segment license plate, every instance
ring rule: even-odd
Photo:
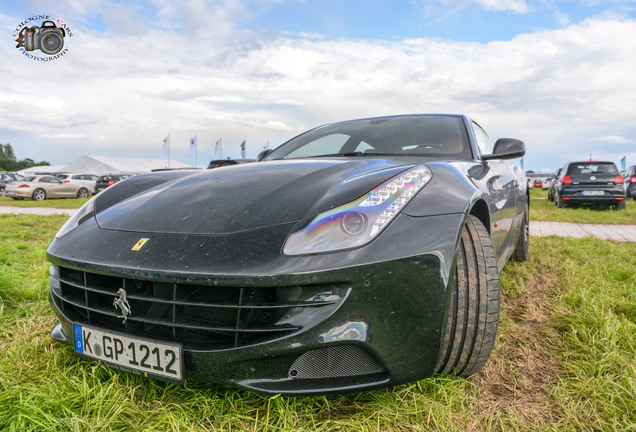
[[[178,381],[183,381],[182,350],[179,344],[161,343],[104,331],[90,327],[74,324],[74,344],[76,353],[104,362],[117,368],[146,376],[153,376]]]
[[[604,195],[604,191],[582,191],[582,195],[589,196],[600,196]]]

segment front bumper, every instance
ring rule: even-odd
[[[161,336],[184,344],[184,371],[186,377],[236,386],[260,392],[293,395],[338,393],[396,385],[433,375],[436,364],[447,301],[446,292],[457,237],[464,214],[420,218],[400,215],[383,234],[368,246],[351,251],[304,257],[285,257],[280,254],[280,241],[272,243],[264,231],[258,237],[263,243],[252,242],[250,254],[240,236],[212,241],[207,236],[153,236],[154,245],[137,256],[128,250],[144,233],[137,233],[89,229],[92,222],[82,223],[75,233],[54,241],[47,252],[53,264],[50,301],[61,323],[52,334],[55,339],[72,344],[73,323],[97,326],[115,331],[127,331],[117,320],[94,311],[87,313],[66,301],[81,298],[75,291],[94,280],[111,282],[113,296],[120,282],[178,298],[181,292],[197,289],[199,301],[209,293],[244,293],[255,301],[250,304],[233,304],[228,299],[208,301],[220,303],[236,315],[216,322],[217,329],[198,339],[176,331],[141,335],[148,329],[146,324],[128,325],[140,337]],[[255,310],[274,309],[278,312],[263,319],[261,315],[243,325],[243,312],[251,307]],[[72,245],[76,235],[82,235],[81,231],[91,232],[93,242],[83,242],[81,248]],[[180,319],[188,316],[155,311],[153,318]],[[113,298],[105,296],[97,305],[106,309]],[[273,330],[245,336],[250,329]],[[140,306],[131,302],[133,318],[144,319],[133,312]],[[234,319],[240,329],[228,327]],[[278,253],[267,255],[268,247]],[[164,294],[172,288],[176,294]]]

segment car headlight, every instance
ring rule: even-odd
[[[287,240],[283,249],[284,255],[296,255],[329,252],[359,247],[369,242],[379,234],[397,215],[419,190],[429,182],[432,176],[431,172],[425,165],[419,165],[404,172],[392,178],[363,196],[354,201],[320,214],[304,229],[292,234]]]
[[[92,198],[84,204],[62,227],[55,236],[55,238],[60,238],[69,232],[88,219],[93,216],[94,210],[94,198]]]

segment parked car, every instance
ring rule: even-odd
[[[59,173],[54,175],[64,182],[67,183],[71,181],[82,184],[88,188],[91,194],[95,193],[96,182],[99,176],[94,174],[81,174],[63,173]]]
[[[134,373],[179,383],[189,376],[270,394],[302,395],[360,391],[411,382],[438,372],[468,376],[482,369],[494,345],[499,313],[499,272],[508,259],[527,260],[529,231],[527,182],[521,167],[514,161],[526,152],[522,141],[503,138],[493,145],[479,124],[461,115],[410,115],[348,121],[316,128],[288,141],[256,162],[225,169],[157,172],[134,177],[97,195],[63,226],[49,246],[51,305],[60,322],[51,330],[53,339],[72,345],[77,355]]]
[[[624,186],[626,198],[631,198],[636,200],[636,165],[631,165],[626,171],[624,178]]]
[[[542,189],[544,190],[548,190],[550,186],[552,179],[551,177],[548,177],[544,179],[542,183]]]
[[[612,205],[618,208],[625,208],[625,200],[624,181],[615,164],[607,161],[577,161],[566,163],[562,170],[562,174],[556,187],[555,202],[558,207],[562,208],[568,204],[594,203]]]
[[[4,196],[5,194],[5,188],[7,184],[8,183],[19,180],[23,180],[24,176],[14,172],[0,172],[0,196]]]
[[[559,168],[556,172],[555,177],[550,181],[550,185],[548,191],[548,198],[551,202],[555,200],[556,188],[560,174],[563,168]]]
[[[207,168],[208,169],[216,168],[226,166],[241,164],[246,163],[255,162],[255,159],[220,159],[216,160],[211,160]]]
[[[127,178],[131,177],[131,175],[123,175],[109,174],[107,175],[103,175],[98,178],[96,182],[95,189],[95,193],[99,193],[99,192],[116,183]]]
[[[79,197],[84,198],[88,197],[90,193],[87,187],[81,184],[72,182],[66,183],[54,176],[43,175],[45,176],[31,176],[22,180],[9,183],[5,189],[6,195],[16,200],[27,198],[39,201],[49,198],[60,198]]]
[[[542,180],[537,178],[533,180],[533,188],[542,188],[543,186],[543,182]]]

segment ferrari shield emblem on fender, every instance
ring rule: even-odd
[[[147,238],[141,238],[132,248],[131,250],[134,251],[139,251],[143,246],[149,239]]]

